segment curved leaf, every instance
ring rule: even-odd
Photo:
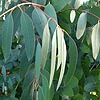
[[[78,57],[78,53],[76,45],[73,39],[69,37],[69,62],[68,73],[67,71],[65,82],[68,83],[70,81],[74,74],[75,73],[77,61]]]
[[[13,25],[14,27],[13,19],[11,14],[10,14],[6,17],[6,21],[5,19],[3,27],[2,41],[2,47],[4,55],[5,61],[9,58],[11,50],[12,41],[13,33]]]
[[[58,88],[59,88],[62,81],[65,69],[66,60],[67,52],[66,46],[64,38],[63,38],[62,42],[63,41],[62,54],[62,62],[60,74],[59,80],[57,85],[57,89],[56,90],[58,90]]]
[[[21,31],[24,37],[25,41],[25,46],[26,54],[28,58],[28,60],[31,60],[33,56],[34,52],[34,29],[31,18],[24,12],[23,12],[21,16]]]
[[[46,63],[48,53],[49,49],[50,39],[50,33],[48,23],[48,21],[44,28],[43,34],[42,45],[42,54],[41,61],[42,59],[41,64],[42,68],[44,68]]]
[[[70,0],[51,0],[52,5],[53,5],[57,12],[61,11],[68,3]]]
[[[92,51],[94,59],[96,59],[98,55],[100,47],[100,23],[98,22],[93,28],[93,29],[91,37],[92,47]]]
[[[25,88],[24,89],[22,93],[21,99],[19,100],[33,100],[34,88],[33,84],[31,84]]]
[[[55,70],[56,58],[56,47],[57,49],[56,42],[56,30],[55,30],[52,40],[52,48],[51,61],[51,67],[50,78],[49,89],[51,87],[54,75]]]
[[[79,17],[77,25],[77,29],[76,34],[77,39],[80,39],[83,35],[86,28],[87,20],[87,14],[86,13],[82,13]]]
[[[63,46],[63,41],[64,35],[61,29],[62,28],[57,27],[57,33],[58,45],[58,57],[57,70],[58,70],[62,62],[62,58]]]
[[[46,76],[45,77],[42,73],[42,86],[43,92],[45,99],[45,100],[49,100],[49,84],[47,79]]]
[[[35,26],[37,31],[41,38],[42,38],[44,28],[47,22],[46,16],[44,15],[40,9],[35,8],[32,13],[32,16],[33,22]]]
[[[75,18],[76,14],[75,10],[71,10],[70,15],[70,19],[71,23],[73,23]]]
[[[45,8],[45,10],[44,10],[46,13],[47,14],[52,18],[54,18],[57,22],[57,17],[56,12],[54,8],[51,4],[48,4]],[[56,24],[54,22],[50,21],[49,24],[52,32],[53,34],[56,28]]]
[[[35,61],[36,73],[36,80],[39,80],[40,71],[41,65],[41,47],[40,43],[38,43],[36,49],[36,57]]]

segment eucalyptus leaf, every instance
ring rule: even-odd
[[[6,70],[5,66],[2,66],[2,70],[1,70],[5,83],[7,78],[6,74]]]
[[[76,35],[77,39],[80,39],[83,35],[85,31],[87,22],[87,14],[85,13],[81,13],[81,15],[79,17],[77,24],[77,28]]]
[[[60,87],[63,77],[65,69],[66,62],[67,52],[66,46],[64,38],[63,38],[62,42],[63,41],[62,54],[62,63],[61,68],[60,75],[57,86],[56,90],[58,90],[59,86]]]
[[[57,12],[61,11],[69,2],[71,0],[51,0],[52,5],[54,6]]]
[[[57,70],[58,70],[62,62],[62,58],[63,46],[63,42],[64,34],[61,29],[62,28],[57,27],[57,33],[58,45],[58,57]]]
[[[94,59],[96,59],[99,53],[100,47],[100,23],[98,22],[93,28],[93,29],[91,37],[92,47],[92,51]]]
[[[42,52],[41,50],[42,54],[41,61],[42,59],[41,64],[42,68],[44,68],[46,63],[47,58],[49,50],[50,38],[50,33],[48,23],[48,21],[44,28],[43,34],[42,45]]]
[[[3,27],[2,40],[2,48],[4,55],[5,61],[9,58],[11,51],[12,42],[13,32],[13,25],[14,27],[13,19],[11,14],[10,14],[6,17],[6,21],[5,19]]]
[[[39,80],[40,73],[41,63],[41,47],[40,43],[38,43],[36,49],[36,57],[35,61],[36,73],[36,79]]]
[[[36,8],[35,8],[32,13],[32,16],[33,22],[35,26],[37,31],[41,38],[42,38],[43,34],[43,32],[44,28],[47,23],[47,18],[46,17],[40,9]]]
[[[49,84],[47,79],[46,76],[45,77],[42,73],[42,87],[44,96],[46,100],[49,100],[49,92],[50,94],[49,89]]]
[[[34,29],[32,21],[30,17],[24,12],[22,12],[21,17],[21,31],[24,37],[25,41],[25,46],[26,54],[28,58],[28,60],[31,60],[33,56],[34,52]]]
[[[45,10],[44,10],[46,14],[47,14],[52,18],[57,21],[57,17],[56,12],[53,6],[54,5],[48,4],[45,8]],[[54,22],[50,21],[49,24],[52,32],[53,34],[56,28],[56,24]]]
[[[57,46],[56,39],[56,30],[55,30],[52,40],[52,48],[51,61],[51,67],[50,78],[49,89],[51,87],[54,75],[56,63],[56,50]]]
[[[68,70],[66,76],[66,80],[65,78],[66,85],[69,81],[70,83],[70,81],[73,76],[75,72],[77,63],[78,55],[77,47],[73,39],[71,38],[69,38],[69,65]]]
[[[71,23],[73,23],[75,19],[76,14],[75,10],[71,10],[70,15],[70,19]]]
[[[21,99],[19,100],[33,100],[33,96],[34,90],[33,84],[31,85],[30,85],[25,88],[24,89],[22,93]]]

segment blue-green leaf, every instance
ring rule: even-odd
[[[31,18],[24,12],[23,12],[21,16],[21,31],[24,37],[25,41],[25,46],[26,54],[28,58],[28,60],[31,60],[33,56],[34,52],[34,29]]]
[[[19,100],[33,100],[34,87],[33,84],[31,84],[25,88],[24,89],[22,93],[21,99]]]
[[[43,92],[45,99],[45,100],[49,100],[49,84],[47,79],[42,73],[42,86]]]
[[[32,2],[43,5],[45,5],[47,0],[32,0]]]
[[[11,50],[12,41],[13,31],[13,25],[14,27],[13,19],[11,14],[10,14],[6,17],[6,21],[5,19],[3,27],[2,40],[2,47],[4,55],[5,61],[9,58]]]
[[[51,4],[48,4],[45,8],[45,10],[44,10],[46,13],[47,14],[52,18],[56,20],[57,22],[57,17],[56,12],[54,8]],[[49,24],[52,32],[53,34],[56,28],[56,24],[54,22],[50,21]]]
[[[47,22],[47,21],[46,17],[40,9],[36,8],[35,8],[32,13],[32,16],[33,22],[35,26],[37,31],[41,38],[42,38],[44,28]]]
[[[40,43],[38,43],[36,49],[36,57],[35,61],[36,73],[36,79],[39,80],[40,71],[41,65],[41,47]]]
[[[2,66],[2,73],[4,80],[5,82],[6,80],[6,70],[5,66]]]
[[[74,74],[75,73],[77,61],[78,57],[78,53],[76,45],[73,39],[69,37],[69,64],[68,71],[66,75],[66,79],[65,80],[67,84],[69,81],[70,81]]]
[[[38,94],[37,96],[38,100],[45,100],[44,93],[43,94],[43,89],[40,85],[39,87]]]
[[[68,3],[70,0],[51,0],[52,5],[53,5],[57,12],[62,10]]]

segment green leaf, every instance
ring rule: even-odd
[[[100,17],[100,12],[99,14],[100,10],[100,7],[98,6],[94,6],[88,11],[91,13],[97,16],[98,17]],[[98,21],[98,19],[96,17],[92,16],[89,14],[87,16],[88,21],[91,25],[95,25]]]
[[[48,81],[44,75],[42,73],[42,86],[43,92],[45,99],[45,100],[49,100],[49,85]]]
[[[67,85],[67,86],[71,86],[69,87],[74,88],[78,86],[78,79],[74,76],[73,76]],[[66,83],[65,84],[66,86]]]
[[[77,39],[80,39],[83,35],[85,31],[87,22],[87,14],[85,13],[81,13],[81,15],[79,17],[77,24],[77,28],[76,35]]]
[[[35,8],[32,13],[32,16],[33,22],[35,26],[37,31],[41,38],[42,38],[44,28],[47,22],[47,21],[46,17],[43,13],[39,8]]]
[[[24,89],[22,93],[21,100],[33,100],[33,97],[34,89],[33,85],[30,85],[25,88]]]
[[[14,27],[13,19],[11,14],[10,14],[6,17],[6,21],[5,19],[3,27],[2,40],[2,47],[4,55],[5,61],[9,58],[11,50],[12,41],[13,33],[13,25]]]
[[[40,85],[39,87],[38,94],[38,100],[45,100],[43,89]]]
[[[73,96],[74,94],[72,88],[69,86],[65,87],[61,90],[61,96],[65,96],[63,97],[69,96]]]
[[[30,67],[27,72],[25,76],[22,88],[24,89],[24,88],[28,86],[33,82],[34,76],[34,69],[33,65],[34,64],[30,65]]]
[[[61,11],[68,3],[70,0],[51,0],[52,5],[53,5],[57,12]]]
[[[42,59],[41,64],[42,68],[44,68],[46,63],[47,57],[49,51],[50,37],[50,33],[48,23],[48,21],[44,28],[43,34],[42,45],[42,56],[41,61]]]
[[[41,47],[40,43],[38,43],[36,49],[36,57],[35,61],[36,73],[36,80],[39,80],[40,73],[41,63]]]
[[[49,89],[51,87],[54,75],[55,69],[56,64],[55,66],[56,63],[56,47],[57,49],[56,42],[56,30],[55,30],[52,40],[52,48],[51,61],[51,67],[50,78]]]
[[[96,91],[96,84],[94,83],[89,83],[85,85],[84,90],[89,92]]]
[[[5,83],[6,81],[6,70],[5,66],[2,66],[2,73]]]
[[[43,5],[45,5],[47,0],[32,0],[32,2]]]
[[[21,12],[19,8],[16,8],[12,13],[14,24],[14,35],[18,29],[18,28],[20,25],[20,18]]]
[[[26,54],[28,58],[28,60],[31,60],[33,56],[34,52],[34,29],[31,18],[24,12],[22,12],[21,17],[21,31],[24,37],[25,41],[25,46]]]
[[[46,13],[47,14],[52,18],[56,20],[57,22],[57,17],[56,12],[54,8],[51,4],[48,4],[45,8],[45,10],[44,10]],[[56,24],[54,22],[50,21],[49,24],[52,32],[53,34],[56,28]]]
[[[70,81],[74,74],[76,69],[77,61],[78,57],[78,53],[76,45],[73,39],[71,38],[69,38],[69,65],[68,70],[66,76],[65,82],[68,83]]]
[[[93,28],[92,34],[91,37],[92,47],[92,51],[94,59],[96,59],[99,53],[100,47],[100,25],[99,20],[98,22]]]

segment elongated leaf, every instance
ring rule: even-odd
[[[70,0],[51,0],[52,5],[53,5],[57,12],[61,11],[68,3]]]
[[[2,66],[2,73],[4,80],[5,82],[6,80],[6,70],[5,66]]]
[[[83,0],[75,0],[75,5],[73,6],[77,9],[83,4]]]
[[[77,61],[78,57],[78,53],[76,45],[73,39],[71,38],[69,38],[69,64],[68,73],[67,71],[65,82],[68,83],[70,81],[74,74],[75,73]]]
[[[39,87],[38,94],[37,98],[38,96],[38,100],[45,100],[44,93],[43,94],[43,89],[40,85]]]
[[[42,73],[42,87],[45,99],[45,100],[49,100],[49,84],[47,79],[46,76],[45,77]]]
[[[51,66],[50,79],[49,87],[50,89],[53,79],[55,70],[56,58],[56,47],[57,49],[56,44],[56,30],[55,30],[52,40],[52,48],[51,61]]]
[[[46,16],[44,15],[40,9],[35,8],[32,13],[32,16],[33,22],[35,26],[37,31],[41,38],[42,38],[44,28],[47,22]]]
[[[62,55],[62,62],[60,74],[59,80],[57,85],[57,89],[56,89],[57,91],[60,86],[63,78],[63,77],[65,69],[66,60],[67,52],[66,46],[64,38],[63,37],[63,42]]]
[[[11,14],[9,14],[4,22],[3,28],[2,41],[2,47],[4,55],[5,61],[9,58],[11,50],[12,41],[13,31],[13,25],[14,27],[13,19]]]
[[[72,10],[70,13],[70,19],[71,23],[73,23],[75,18],[76,14],[75,10]]]
[[[76,34],[77,39],[80,39],[83,35],[86,28],[87,20],[87,14],[86,13],[82,13],[79,17],[77,25],[77,29]]]
[[[28,58],[28,60],[31,60],[33,56],[34,52],[34,28],[32,22],[32,21],[28,15],[24,12],[23,12],[21,16],[21,31],[23,34],[25,41],[25,46],[26,54]]]
[[[44,5],[46,4],[46,0],[32,0],[32,2],[39,4]]]
[[[48,4],[45,8],[45,10],[44,10],[46,13],[47,14],[52,18],[54,18],[57,22],[57,17],[56,12],[54,8],[51,4]],[[49,24],[52,32],[53,34],[56,28],[56,24],[54,22],[50,21]]]
[[[35,65],[36,69],[36,79],[39,80],[40,71],[41,65],[41,47],[40,43],[37,44],[36,53]]]
[[[93,29],[91,37],[92,47],[92,51],[94,59],[96,59],[98,55],[100,47],[100,23],[98,22],[93,28]]]
[[[57,70],[58,70],[62,62],[62,54],[63,50],[62,52],[63,48],[63,41],[64,35],[62,31],[58,26],[57,29],[57,33],[58,45],[58,57]]]
[[[34,89],[33,85],[30,85],[25,88],[24,89],[22,93],[21,99],[19,100],[33,100],[33,97]]]
[[[41,64],[42,68],[44,68],[46,63],[48,53],[49,49],[50,39],[50,33],[48,23],[47,23],[44,28],[43,34],[42,45],[42,56],[41,61],[42,59]]]

